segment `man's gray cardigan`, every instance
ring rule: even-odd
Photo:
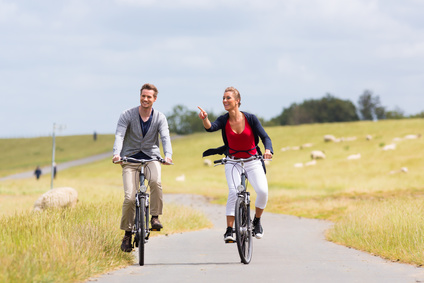
[[[168,124],[165,115],[158,111],[154,110],[150,127],[146,135],[143,138],[139,115],[139,108],[138,106],[124,111],[120,116],[117,125],[115,136],[115,142],[113,148],[113,155],[120,155],[121,157],[133,155],[141,151],[152,158],[161,156],[159,144],[159,134],[161,139],[165,157],[172,158],[172,148]]]

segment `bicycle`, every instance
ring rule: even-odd
[[[130,157],[124,157],[119,160],[114,162],[115,163],[127,162],[128,163],[137,163],[141,164],[140,171],[140,178],[139,182],[140,184],[139,188],[136,193],[135,198],[135,205],[136,207],[134,225],[132,231],[134,237],[133,244],[132,242],[133,248],[138,246],[139,263],[140,267],[144,265],[144,258],[145,244],[149,241],[150,231],[160,231],[160,229],[154,229],[150,228],[149,217],[149,195],[147,192],[147,188],[148,188],[145,184],[146,177],[144,171],[146,164],[153,161],[158,161],[164,164],[173,164],[171,163],[166,163],[162,158],[152,159],[137,159]]]
[[[240,175],[241,179],[241,183],[236,187],[237,191],[237,198],[235,206],[235,227],[234,231],[236,235],[236,242],[241,261],[245,264],[249,264],[252,258],[253,248],[253,244],[252,237],[254,232],[253,227],[252,220],[250,216],[250,194],[247,190],[245,163],[254,160],[263,160],[263,156],[255,155],[248,158],[233,159],[228,157],[225,157],[219,160],[214,161],[215,166],[222,165],[229,163],[237,164],[238,162],[241,166],[241,171]]]

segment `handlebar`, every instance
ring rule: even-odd
[[[127,156],[123,157],[119,160],[115,161],[113,161],[114,164],[123,162],[136,163],[145,164],[149,162],[158,161],[163,164],[169,165],[173,165],[173,163],[169,163],[165,161],[165,159],[158,157],[155,160],[154,158],[150,159],[138,159],[130,157],[125,157]]]
[[[212,163],[217,164],[214,166],[225,164],[228,162],[235,163],[240,163],[247,162],[253,160],[264,160],[263,156],[259,155],[254,155],[252,156],[247,158],[243,158],[235,159],[229,157],[225,157],[221,159],[217,160],[216,160]],[[268,160],[273,160],[271,159],[265,159]]]

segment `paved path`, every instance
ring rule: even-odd
[[[190,195],[165,195],[165,201],[191,206],[204,212],[215,226],[211,229],[167,236],[152,237],[146,247],[146,265],[141,267],[136,262],[131,266],[88,280],[103,283],[148,281],[157,283],[164,282],[199,282],[203,283],[230,282],[339,282],[348,283],[352,282],[365,283],[371,282],[398,283],[410,283],[424,282],[424,269],[404,264],[390,262],[375,256],[326,241],[324,235],[325,231],[332,226],[331,222],[275,214],[265,213],[262,220],[265,233],[264,238],[260,240],[254,239],[254,249],[252,261],[248,266],[240,263],[236,244],[224,244],[222,238],[225,228],[225,207],[212,205],[203,197]],[[111,157],[113,153],[103,153],[95,156],[58,164],[58,171],[71,167],[84,164]],[[32,171],[4,177],[0,180],[34,177]],[[43,174],[51,173],[51,167],[44,167]]]
[[[75,166],[86,164],[107,158],[112,158],[112,152],[106,152],[108,153],[104,153],[80,159],[62,163],[58,164],[57,165],[57,171],[59,172],[65,169]],[[0,181],[11,179],[33,178],[35,178],[34,171],[26,171],[28,172],[24,172],[15,174],[0,178]],[[43,175],[52,173],[51,172],[51,166],[41,167],[42,173]]]
[[[265,234],[263,239],[254,241],[254,251],[251,263],[247,265],[241,264],[238,254],[236,244],[225,244],[222,239],[225,228],[224,207],[210,204],[202,196],[182,195],[165,195],[165,201],[188,205],[203,211],[215,225],[212,229],[166,236],[152,237],[146,247],[145,260],[145,266],[139,266],[136,259],[134,264],[126,268],[115,271],[89,280],[103,283],[128,282],[200,282],[204,283],[213,282],[340,282],[348,283],[353,282],[363,283],[372,282],[396,283],[415,282],[424,282],[424,269],[404,264],[390,262],[375,256],[326,241],[324,235],[325,231],[332,226],[331,222],[266,213],[263,217],[263,223]]]

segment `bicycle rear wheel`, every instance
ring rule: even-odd
[[[237,247],[241,260],[245,264],[249,264],[251,260],[252,256],[253,247],[252,236],[252,231],[250,215],[250,205],[247,195],[239,195],[236,202],[235,211],[235,227]]]
[[[144,251],[146,235],[146,231],[145,226],[146,228],[145,204],[145,197],[140,197],[140,205],[137,209],[139,210],[138,235],[138,243],[139,261],[139,265],[142,266],[144,265]]]

